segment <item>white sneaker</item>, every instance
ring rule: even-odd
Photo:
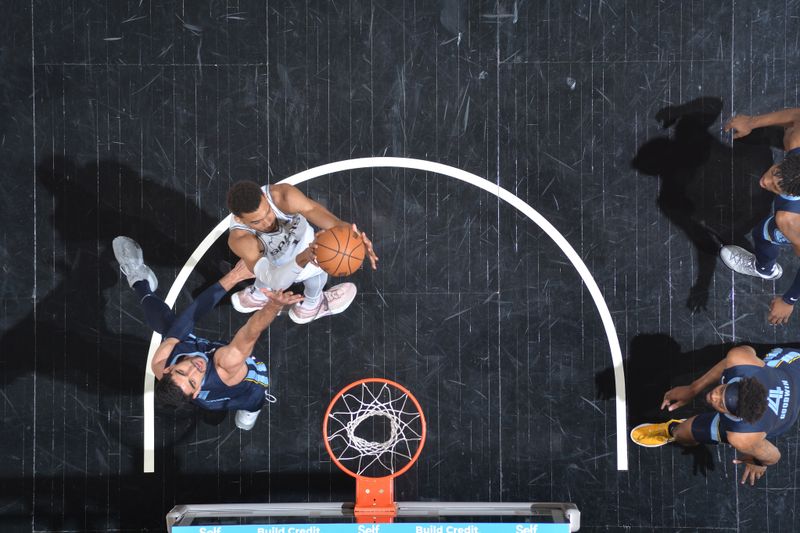
[[[119,236],[112,240],[113,252],[122,272],[126,277],[128,282],[131,287],[137,282],[143,280],[147,281],[150,287],[151,291],[155,291],[158,285],[157,278],[154,273],[143,261],[143,253],[141,247],[133,239],[123,236]]]
[[[251,285],[239,291],[238,291],[231,296],[231,303],[235,310],[241,313],[251,313],[259,310],[265,306],[270,300],[254,286],[256,285]],[[256,292],[258,292],[259,296],[256,296]]]
[[[253,412],[242,410],[237,410],[235,418],[235,424],[240,430],[248,431],[254,427],[261,410]]]
[[[337,314],[342,312],[347,309],[354,299],[357,293],[357,287],[352,283],[343,283],[333,287],[327,291],[324,291],[319,303],[315,308],[310,309],[304,308],[300,302],[291,307],[288,314],[291,320],[298,324],[304,324],[325,316]]]
[[[733,245],[723,246],[720,252],[720,257],[725,265],[732,270],[738,273],[768,280],[775,280],[781,277],[783,272],[782,268],[779,264],[775,264],[771,273],[767,275],[761,274],[756,267],[756,260],[754,254],[738,246]]]

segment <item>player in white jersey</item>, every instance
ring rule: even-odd
[[[228,244],[233,252],[243,260],[256,277],[254,285],[234,294],[231,300],[237,311],[245,313],[255,312],[268,302],[261,289],[282,290],[297,282],[304,283],[304,301],[289,309],[289,316],[296,323],[306,323],[321,317],[343,312],[354,299],[357,291],[353,283],[342,283],[322,292],[329,276],[314,262],[313,242],[315,237],[314,226],[322,231],[339,225],[351,227],[358,232],[355,225],[342,221],[320,204],[310,199],[294,186],[286,184],[262,186],[250,181],[239,181],[228,190],[227,205],[233,215],[229,230]],[[377,268],[378,258],[369,239],[361,233],[373,269]]]

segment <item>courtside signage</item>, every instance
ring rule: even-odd
[[[569,524],[531,523],[399,523],[377,524],[337,523],[325,524],[314,524],[235,525],[201,526],[172,526],[172,533],[569,533]]]

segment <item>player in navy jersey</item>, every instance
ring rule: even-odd
[[[673,442],[684,445],[728,443],[738,450],[738,457],[732,462],[745,465],[741,483],[749,480],[752,485],[764,475],[767,466],[776,464],[782,456],[777,447],[767,440],[783,434],[793,426],[800,413],[800,389],[800,350],[784,348],[773,348],[762,361],[751,346],[739,346],[730,350],[725,358],[690,385],[675,387],[666,392],[661,407],[671,412],[683,406],[704,390],[718,383],[705,396],[705,400],[715,411],[694,416],[686,420],[677,419],[662,423],[641,424],[631,431],[631,439],[641,446],[654,447]]]
[[[293,264],[293,258],[306,251],[315,238],[314,226],[322,231],[337,226],[346,226],[358,231],[355,225],[342,221],[320,204],[310,199],[294,186],[286,184],[269,185],[262,187],[252,181],[239,181],[230,188],[227,197],[227,205],[233,215],[229,229],[228,243],[232,251],[241,258],[255,275],[254,285],[232,295],[231,301],[236,310],[245,313],[256,311],[268,301],[259,289],[283,290],[296,282],[304,283],[304,301],[291,307],[288,314],[292,321],[302,324],[326,316],[343,312],[355,298],[357,290],[353,283],[342,283],[322,292],[329,276],[313,262],[302,268],[281,269],[284,265]],[[377,268],[378,258],[369,239],[362,233],[362,238],[373,269]]]
[[[148,325],[164,337],[154,354],[150,367],[158,380],[155,390],[155,397],[163,403],[175,406],[192,403],[209,410],[236,410],[235,424],[242,430],[251,430],[267,397],[268,377],[266,365],[252,356],[252,351],[261,333],[267,328],[284,305],[293,305],[303,298],[288,292],[268,292],[269,302],[251,317],[230,342],[214,341],[198,337],[193,334],[194,324],[213,308],[220,299],[239,282],[254,277],[241,260],[216,283],[201,293],[187,309],[177,316],[154,292],[157,287],[157,278],[151,269],[144,264],[142,251],[139,245],[129,237],[114,238],[113,249],[121,270],[140,299]],[[300,261],[311,259],[301,257]]]
[[[734,131],[733,138],[737,139],[748,135],[753,129],[771,126],[785,127],[784,140],[785,155],[782,161],[773,164],[762,176],[758,185],[776,195],[773,202],[772,213],[755,227],[752,234],[755,246],[755,254],[736,246],[724,246],[720,252],[721,259],[730,268],[736,272],[769,280],[778,279],[782,274],[782,268],[776,261],[782,247],[791,247],[796,255],[800,255],[800,109],[794,108],[756,116],[739,115],[732,118],[724,127],[725,131]],[[786,324],[800,295],[800,269],[793,282],[784,294],[771,300],[768,322],[774,325]]]

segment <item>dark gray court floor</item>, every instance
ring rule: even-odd
[[[276,402],[247,434],[225,419],[156,409],[156,473],[142,473],[143,385],[149,334],[135,296],[117,272],[110,239],[124,233],[140,241],[165,293],[190,254],[226,213],[225,192],[239,178],[272,183],[319,165],[360,157],[387,156],[423,159],[467,171],[503,188],[536,210],[564,236],[589,268],[610,310],[625,360],[628,428],[645,420],[665,420],[657,405],[668,386],[687,383],[719,360],[733,342],[770,346],[798,341],[798,316],[778,329],[765,323],[768,301],[788,284],[799,261],[785,255],[786,280],[770,282],[734,277],[715,257],[719,242],[745,242],[750,226],[768,211],[770,198],[756,186],[779,144],[780,132],[763,131],[733,145],[720,126],[734,113],[759,113],[798,105],[798,2],[545,1],[115,2],[52,0],[17,4],[0,20],[0,198],[1,330],[0,375],[0,528],[4,531],[161,531],[165,513],[177,503],[351,500],[354,484],[331,463],[321,442],[322,415],[331,396],[348,382],[371,375],[396,379],[416,393],[428,416],[428,441],[418,464],[396,483],[398,500],[571,501],[583,511],[583,531],[797,531],[798,431],[775,440],[784,457],[755,487],[741,486],[730,447],[628,449],[628,471],[619,471],[611,352],[596,304],[565,254],[537,224],[495,195],[438,173],[381,167],[333,174],[301,184],[302,191],[369,233],[381,258],[379,270],[355,273],[359,295],[347,313],[300,327],[281,317],[262,338],[257,351],[268,361]],[[222,238],[195,268],[176,305],[181,308],[220,274],[220,262],[232,259]],[[229,338],[245,320],[225,301],[198,329],[206,337]],[[705,409],[699,401],[682,415]]]

